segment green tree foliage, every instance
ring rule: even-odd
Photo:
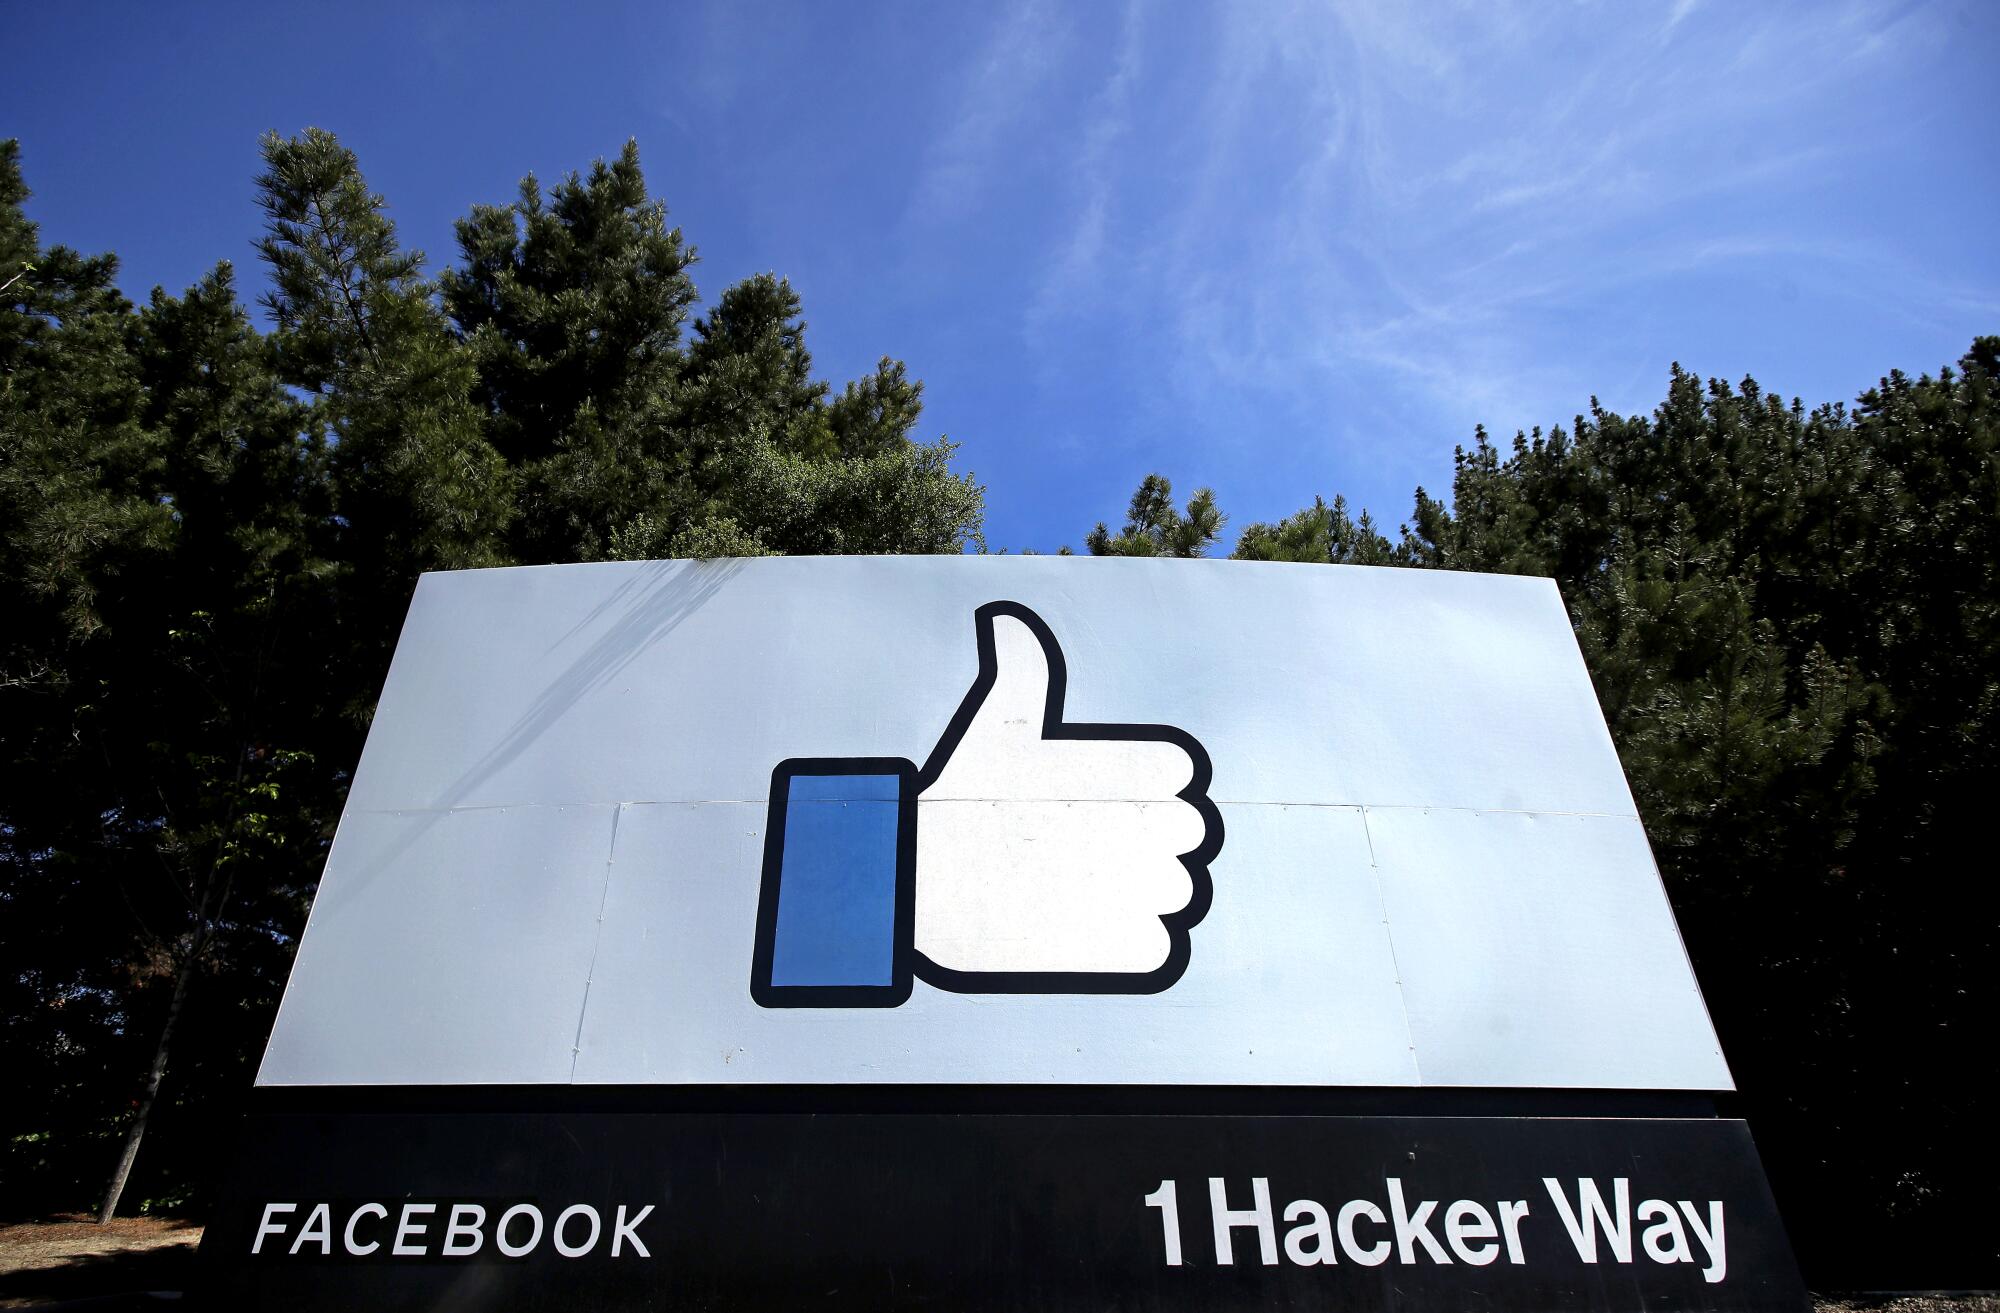
[[[1993,1254],[1975,1219],[1992,1186],[1971,1146],[1990,1138],[1997,929],[1986,809],[2000,793],[2000,338],[1985,337],[1935,378],[1892,374],[1849,408],[1790,404],[1748,379],[1734,387],[1673,368],[1665,401],[1650,417],[1612,415],[1595,404],[1568,429],[1518,435],[1505,455],[1481,432],[1458,456],[1449,506],[1418,488],[1412,518],[1394,543],[1337,498],[1241,532],[1237,558],[1538,574],[1558,580],[1707,998],[1809,1273],[1821,1280],[1933,1285]],[[1168,503],[1157,476],[1140,488],[1124,541],[1140,539]]]
[[[673,397],[684,364],[682,334],[697,293],[688,271],[696,254],[666,222],[665,205],[647,197],[635,143],[628,142],[616,163],[597,162],[586,177],[570,173],[546,200],[534,178],[524,179],[512,206],[479,206],[456,226],[463,265],[440,275],[443,305],[475,363],[489,441],[523,474],[522,513],[513,536],[513,553],[523,561],[569,560],[601,554],[615,529],[658,503],[664,493],[660,456],[661,416]]]
[[[1114,537],[1101,521],[1086,536],[1086,546],[1092,556],[1201,557],[1217,540],[1225,521],[1211,488],[1200,488],[1188,501],[1184,512],[1174,507],[1171,481],[1161,475],[1147,475],[1131,499],[1124,528]]]
[[[318,716],[316,672],[285,668],[299,654],[320,658],[324,566],[312,542],[327,505],[318,488],[325,454],[271,368],[271,353],[237,304],[230,268],[221,266],[179,300],[159,294],[137,315],[110,287],[116,265],[58,249],[33,254],[34,275],[13,288],[0,393],[0,573],[9,592],[0,825],[0,957],[8,962],[5,1041],[16,1097],[38,1099],[38,1124],[104,1137],[121,1106],[134,1130],[143,1125],[165,1066],[165,1031],[193,996],[215,1009],[268,1005],[277,984],[274,934],[296,924],[316,871],[325,781],[311,770],[318,736],[300,726]],[[18,208],[25,196],[11,148],[0,164],[9,235],[35,241]],[[131,1165],[107,1143],[91,1175]]]
[[[398,610],[417,574],[427,569],[494,565],[506,560],[501,534],[513,514],[512,471],[486,439],[473,395],[479,379],[474,358],[454,339],[421,269],[422,253],[401,249],[381,198],[369,192],[354,155],[329,133],[313,128],[296,138],[266,137],[258,189],[268,225],[258,248],[271,272],[271,288],[262,299],[274,322],[273,341],[282,381],[316,395],[315,418],[330,436],[329,474],[341,544],[336,556],[353,577],[352,600],[385,599]]]
[[[957,551],[979,540],[983,489],[950,468],[951,444],[914,441],[922,388],[894,360],[837,393],[813,376],[796,295],[763,275],[730,288],[694,326],[693,252],[646,193],[635,148],[562,181],[545,199],[530,179],[512,206],[478,207],[458,226],[462,264],[433,280],[398,235],[351,153],[327,132],[265,138],[259,188],[269,333],[257,331],[226,263],[184,293],[134,308],[115,288],[116,260],[40,245],[14,143],[0,144],[0,595],[0,958],[0,1071],[6,1071],[0,1207],[41,1212],[117,1197],[137,1157],[127,1202],[173,1201],[210,1177],[225,1118],[259,1054],[412,584],[424,569],[662,554]]]
[[[921,412],[921,384],[908,379],[901,363],[884,357],[874,375],[848,385],[838,398],[812,377],[798,298],[785,280],[758,274],[726,290],[711,313],[697,322],[676,417],[683,439],[673,455],[682,523],[635,523],[620,540],[619,555],[704,555],[703,543],[712,540],[746,554],[953,552],[984,543],[977,529],[984,492],[950,473],[951,443],[919,444],[908,437]]]
[[[1371,515],[1365,509],[1357,521],[1350,516],[1345,498],[1337,495],[1331,506],[1317,496],[1313,506],[1301,510],[1273,525],[1253,524],[1245,528],[1233,555],[1239,559],[1312,563],[1383,565],[1398,563],[1398,555],[1376,528]]]
[[[798,296],[784,279],[759,274],[728,288],[682,339],[696,296],[689,270],[697,257],[646,190],[635,144],[628,143],[617,162],[564,178],[546,202],[535,179],[525,179],[512,207],[479,207],[457,228],[463,265],[441,275],[442,302],[478,367],[488,436],[525,480],[511,550],[522,561],[771,553],[955,551],[977,541],[982,495],[976,483],[949,470],[951,445],[913,442],[922,388],[891,358],[837,396],[814,373]]]

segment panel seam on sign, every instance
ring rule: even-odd
[[[1400,963],[1397,954],[1380,870],[1373,845],[1372,832],[1368,819],[1368,807],[1363,806],[1356,809],[1359,813],[1369,853],[1371,878],[1375,886],[1384,934],[1388,945],[1399,1003],[1405,1025],[1407,1048],[1416,1085],[1424,1086]]]
[[[572,1064],[568,1082],[574,1085],[580,1056],[581,1041],[596,964],[600,952],[610,884],[612,879],[620,819],[628,804],[620,802],[614,810],[599,909],[597,914],[592,953],[587,970],[572,1049]]]
[[[1534,807],[1513,808],[1431,803],[1368,803],[1273,799],[1242,799],[1214,798],[1216,806],[1247,807],[1310,808],[1356,811],[1374,810],[1437,811],[1492,815],[1642,820],[1638,813]],[[357,808],[351,814],[388,816],[571,807],[692,806],[768,806],[769,798],[726,799],[718,798],[656,798],[609,803],[599,800],[473,804],[442,808]],[[1037,800],[1064,803],[1141,804],[1157,802],[1157,798],[1075,798],[1053,797]],[[957,797],[926,801],[961,803],[998,803],[1016,800],[993,797]],[[874,801],[869,798],[824,797],[818,800],[830,802]]]

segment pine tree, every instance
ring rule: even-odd
[[[1253,524],[1245,528],[1232,555],[1238,559],[1314,563],[1381,565],[1400,563],[1401,558],[1376,528],[1371,515],[1364,510],[1358,522],[1350,516],[1345,498],[1337,495],[1331,506],[1316,496],[1314,505],[1285,518],[1276,525]]]
[[[1218,509],[1212,488],[1200,488],[1188,501],[1184,512],[1174,508],[1171,482],[1162,475],[1148,474],[1130,500],[1125,527],[1115,537],[1101,521],[1086,535],[1086,546],[1092,555],[1191,557],[1202,556],[1216,542],[1227,519]]]
[[[616,162],[596,161],[587,177],[569,173],[546,201],[534,178],[525,178],[513,206],[478,206],[457,227],[463,266],[440,275],[443,304],[474,358],[489,440],[523,477],[522,512],[513,533],[514,553],[523,561],[586,559],[603,554],[615,529],[659,504],[665,495],[658,410],[672,397],[684,362],[682,335],[697,292],[687,271],[697,258],[677,228],[667,227],[665,205],[647,195],[636,144],[629,141]]]
[[[511,207],[478,207],[458,228],[463,267],[440,276],[444,305],[477,362],[488,436],[521,475],[520,510],[510,542],[517,558],[527,561],[811,552],[954,552],[977,540],[983,493],[974,481],[950,471],[951,445],[913,441],[923,388],[891,357],[837,394],[814,374],[798,297],[787,281],[757,274],[725,290],[682,340],[697,293],[689,274],[695,255],[646,189],[635,144],[628,143],[618,159],[566,177],[546,201],[531,177]]]
[[[422,253],[401,249],[381,198],[368,191],[354,155],[324,130],[310,129],[296,138],[265,137],[258,188],[268,227],[258,246],[271,272],[272,288],[262,299],[274,319],[277,357],[284,381],[314,394],[318,418],[332,438],[330,464],[335,518],[344,540],[337,554],[354,577],[347,602],[364,607],[405,596],[421,570],[497,564],[505,559],[502,534],[513,512],[510,471],[484,435],[474,393],[478,378],[472,354],[453,336],[422,274]]]
[[[830,386],[814,378],[797,296],[785,280],[758,274],[726,290],[711,311],[698,320],[679,387],[658,414],[657,451],[667,473],[661,502],[617,531],[610,554],[625,557],[667,555],[957,552],[979,540],[984,490],[970,477],[951,473],[952,443],[918,443],[909,437],[921,414],[921,384],[908,379],[902,362],[883,357],[875,374],[830,398]]]
[[[165,550],[173,531],[172,513],[156,496],[162,454],[139,420],[140,386],[127,338],[128,305],[114,288],[115,260],[42,247],[22,207],[30,195],[20,176],[18,146],[0,144],[0,267],[12,273],[0,310],[0,598],[9,620],[0,630],[0,870],[4,870],[7,913],[0,917],[0,987],[9,1083],[18,1099],[46,1092],[36,1111],[48,1120],[61,1117],[65,1097],[87,1089],[103,1115],[101,1078],[126,1066],[125,1055],[88,1048],[97,1070],[71,1059],[88,1041],[112,1034],[121,971],[136,958],[126,924],[105,922],[108,897],[135,876],[134,832],[144,819],[124,816],[101,785],[94,734],[100,662],[121,603]]]
[[[102,1200],[104,1218],[116,1210],[191,1009],[266,1008],[276,997],[244,982],[267,982],[275,945],[301,914],[334,793],[329,773],[316,768],[325,646],[324,564],[312,545],[326,514],[322,452],[236,301],[231,271],[223,265],[180,299],[158,293],[138,315],[109,288],[115,265],[56,249],[31,253],[35,274],[9,322],[0,497],[12,615],[0,701],[5,727],[4,875],[9,915],[0,926],[0,950],[9,960],[8,1067],[43,1094],[42,1125],[104,1116],[106,1095],[117,1096],[121,1150]],[[30,244],[11,149],[0,172],[0,229]]]

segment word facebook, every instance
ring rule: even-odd
[[[507,1258],[522,1258],[536,1251],[546,1240],[562,1258],[584,1258],[606,1240],[610,1257],[652,1257],[637,1230],[655,1209],[650,1203],[632,1213],[628,1205],[618,1204],[607,1233],[604,1216],[592,1204],[572,1204],[548,1218],[535,1203],[516,1203],[499,1212],[488,1234],[488,1207],[478,1203],[405,1202],[398,1206],[393,1223],[390,1208],[379,1202],[338,1205],[342,1212],[337,1222],[334,1204],[320,1202],[302,1212],[297,1202],[267,1202],[249,1253],[256,1255],[283,1252],[286,1256],[351,1257],[472,1258],[488,1252]]]
[[[1233,1207],[1226,1178],[1210,1177],[1207,1183],[1216,1264],[1235,1265],[1237,1232],[1250,1232],[1263,1266],[1280,1264],[1279,1216],[1289,1226],[1282,1236],[1283,1257],[1296,1266],[1333,1265],[1342,1258],[1362,1266],[1415,1263],[1489,1265],[1502,1259],[1516,1266],[1528,1262],[1521,1228],[1531,1212],[1529,1200],[1495,1200],[1491,1207],[1473,1200],[1409,1200],[1400,1177],[1384,1180],[1387,1208],[1370,1199],[1352,1199],[1332,1209],[1310,1198],[1291,1201],[1277,1214],[1266,1177],[1250,1178],[1249,1207]],[[1722,1282],[1727,1271],[1723,1202],[1712,1199],[1703,1211],[1692,1201],[1641,1200],[1634,1209],[1628,1177],[1615,1177],[1609,1204],[1594,1177],[1575,1179],[1572,1190],[1555,1177],[1541,1180],[1578,1259],[1585,1264],[1635,1262],[1634,1238],[1645,1258],[1657,1264],[1701,1263],[1705,1282]],[[1166,1265],[1184,1265],[1177,1182],[1168,1178],[1142,1202],[1160,1211]]]

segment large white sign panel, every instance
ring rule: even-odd
[[[1728,1089],[1731,1083],[1555,585],[1546,580],[1436,572],[1219,562],[963,557],[785,559],[578,565],[427,575],[417,590],[259,1077],[260,1084],[995,1082]]]

